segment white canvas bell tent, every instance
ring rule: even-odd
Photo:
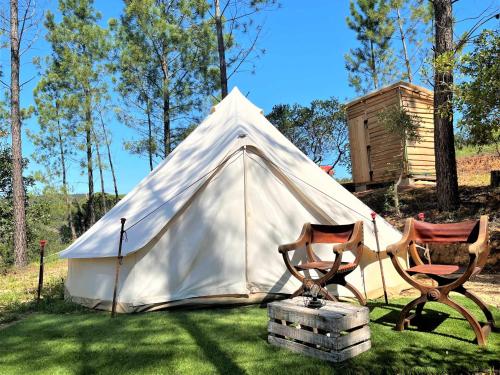
[[[71,300],[96,308],[109,309],[111,305],[120,232],[120,218],[126,218],[123,256],[118,287],[118,311],[140,311],[187,303],[249,302],[295,291],[300,285],[287,271],[278,249],[278,245],[296,240],[305,222],[343,224],[363,220],[366,249],[359,268],[347,279],[368,297],[382,295],[381,278],[376,253],[376,244],[370,215],[371,210],[316,165],[279,132],[263,115],[261,110],[254,105],[235,88],[189,136],[153,171],[102,218],[68,248],[61,253],[61,257],[70,259],[66,288]],[[380,218],[378,226],[381,249],[401,239],[401,234]],[[398,292],[404,284],[383,251],[382,256],[387,287]],[[332,250],[320,249],[322,257],[333,259]],[[304,252],[296,251],[292,260],[297,263]],[[350,294],[339,286],[341,296]]]

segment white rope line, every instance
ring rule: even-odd
[[[133,224],[126,228],[125,231],[129,230],[151,215],[158,211],[159,209],[168,203],[173,199],[185,192],[200,181],[225,164],[239,152],[243,152],[242,151],[241,147],[230,154],[230,155],[226,157],[218,164],[213,168],[193,182],[183,188],[174,195],[166,200],[154,209],[143,216]]]
[[[343,203],[335,198],[305,181],[303,180],[299,177],[295,175],[290,171],[284,168],[280,168],[278,165],[268,158],[266,158],[267,161],[274,165],[277,169],[287,173],[287,175],[289,175],[302,182],[317,191],[345,207],[362,217],[365,218],[371,222],[371,218],[368,217]],[[257,162],[256,160],[252,158],[252,160],[256,161]]]

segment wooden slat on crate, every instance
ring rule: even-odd
[[[289,337],[295,340],[298,340],[312,344],[318,345],[326,349],[333,349],[337,351],[370,339],[370,330],[368,326],[364,326],[344,336],[340,336],[340,333],[330,333],[330,336],[309,331],[291,326],[286,326],[270,321],[268,324],[268,332],[276,335]]]
[[[369,312],[368,308],[361,306],[355,306],[347,303],[335,302],[330,302],[318,310],[305,307],[301,298],[294,298],[294,299],[270,303],[268,306],[269,317],[275,319],[298,323],[310,327],[322,329],[331,332],[339,332],[365,325],[369,322]]]
[[[269,336],[268,340],[271,344],[294,351],[295,352],[333,362],[340,362],[353,357],[366,351],[371,348],[371,341],[366,341],[361,343],[347,348],[338,352],[325,351],[302,344],[277,337]]]

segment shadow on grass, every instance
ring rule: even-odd
[[[467,343],[471,343],[476,344],[477,342],[472,329],[465,317],[459,315],[455,316],[445,311],[440,310],[438,306],[442,309],[452,311],[452,309],[442,304],[431,302],[427,302],[421,315],[412,319],[410,325],[405,328],[406,331],[423,332],[433,335],[449,338]],[[389,327],[395,330],[396,324],[399,320],[401,311],[405,305],[403,304],[385,304],[381,302],[373,302],[369,304],[372,311],[376,308],[389,311],[376,319],[372,319],[370,323],[378,324]],[[474,338],[472,340],[465,337],[459,332],[455,332],[451,330],[448,332],[441,332],[437,330],[447,321],[454,321],[467,326],[471,334]],[[477,309],[469,309],[472,313],[478,317],[483,317],[482,312]],[[429,305],[436,307],[434,308],[429,308]]]
[[[198,325],[197,321],[193,318],[191,314],[178,314],[175,315],[173,320],[181,327],[187,331],[196,343],[198,347],[202,350],[206,359],[212,363],[219,373],[224,374],[243,374],[246,372],[236,364],[232,359],[221,347],[218,341],[206,334],[204,329]]]
[[[450,318],[450,314],[441,311],[423,308],[424,310],[421,315],[412,319],[409,329],[417,328],[419,331],[432,332],[436,330],[446,319]],[[396,324],[399,320],[401,311],[404,306],[402,305],[391,305],[377,304],[376,307],[389,311],[388,313],[372,321],[374,323],[385,325],[395,329]]]
[[[121,315],[111,320],[108,313],[35,314],[20,324],[3,331],[0,337],[0,373],[62,372],[83,374],[90,373],[223,373],[234,374],[249,373],[262,374],[321,373],[361,374],[368,373],[460,373],[482,371],[498,367],[498,336],[490,336],[489,347],[482,348],[454,336],[447,337],[440,332],[425,332],[414,329],[398,332],[393,330],[399,312],[408,300],[399,300],[387,306],[378,302],[371,302],[372,349],[346,362],[332,364],[274,347],[267,343],[267,311],[256,306],[221,309],[203,309]],[[428,320],[450,316],[441,323],[440,330],[468,337],[472,334],[467,322],[450,314],[437,303],[428,309]]]

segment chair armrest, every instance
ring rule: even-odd
[[[362,254],[363,248],[358,249],[358,246],[363,243],[363,221],[357,221],[354,226],[353,232],[350,240],[344,243],[333,245],[332,251],[338,256],[336,257],[341,257],[343,252],[348,249],[353,249],[351,250],[357,249],[355,252],[356,256],[355,263],[358,264]]]
[[[305,246],[307,241],[310,236],[310,224],[308,223],[304,225],[302,231],[298,239],[292,243],[279,245],[278,250],[281,254],[283,254],[287,252],[295,250],[298,248]]]
[[[400,241],[397,242],[388,246],[387,245],[386,251],[390,257],[397,255],[402,249],[407,248],[411,241],[412,241],[413,227],[413,220],[414,219],[410,218],[406,220],[406,221],[403,235]]]
[[[337,255],[341,255],[346,249],[349,243],[350,242],[346,242],[346,243],[337,244],[332,246],[332,248],[333,252]]]
[[[473,253],[479,256],[486,250],[488,249],[488,216],[484,215],[480,217],[479,231],[477,240],[469,246],[469,253]]]
[[[284,253],[295,250],[296,249],[306,244],[302,241],[297,241],[292,243],[287,244],[279,245],[278,250],[280,253]]]
[[[477,267],[483,268],[487,261],[490,250],[489,245],[488,216],[484,215],[480,217],[479,231],[477,240],[473,244],[469,245],[469,254],[475,254],[477,258]]]

